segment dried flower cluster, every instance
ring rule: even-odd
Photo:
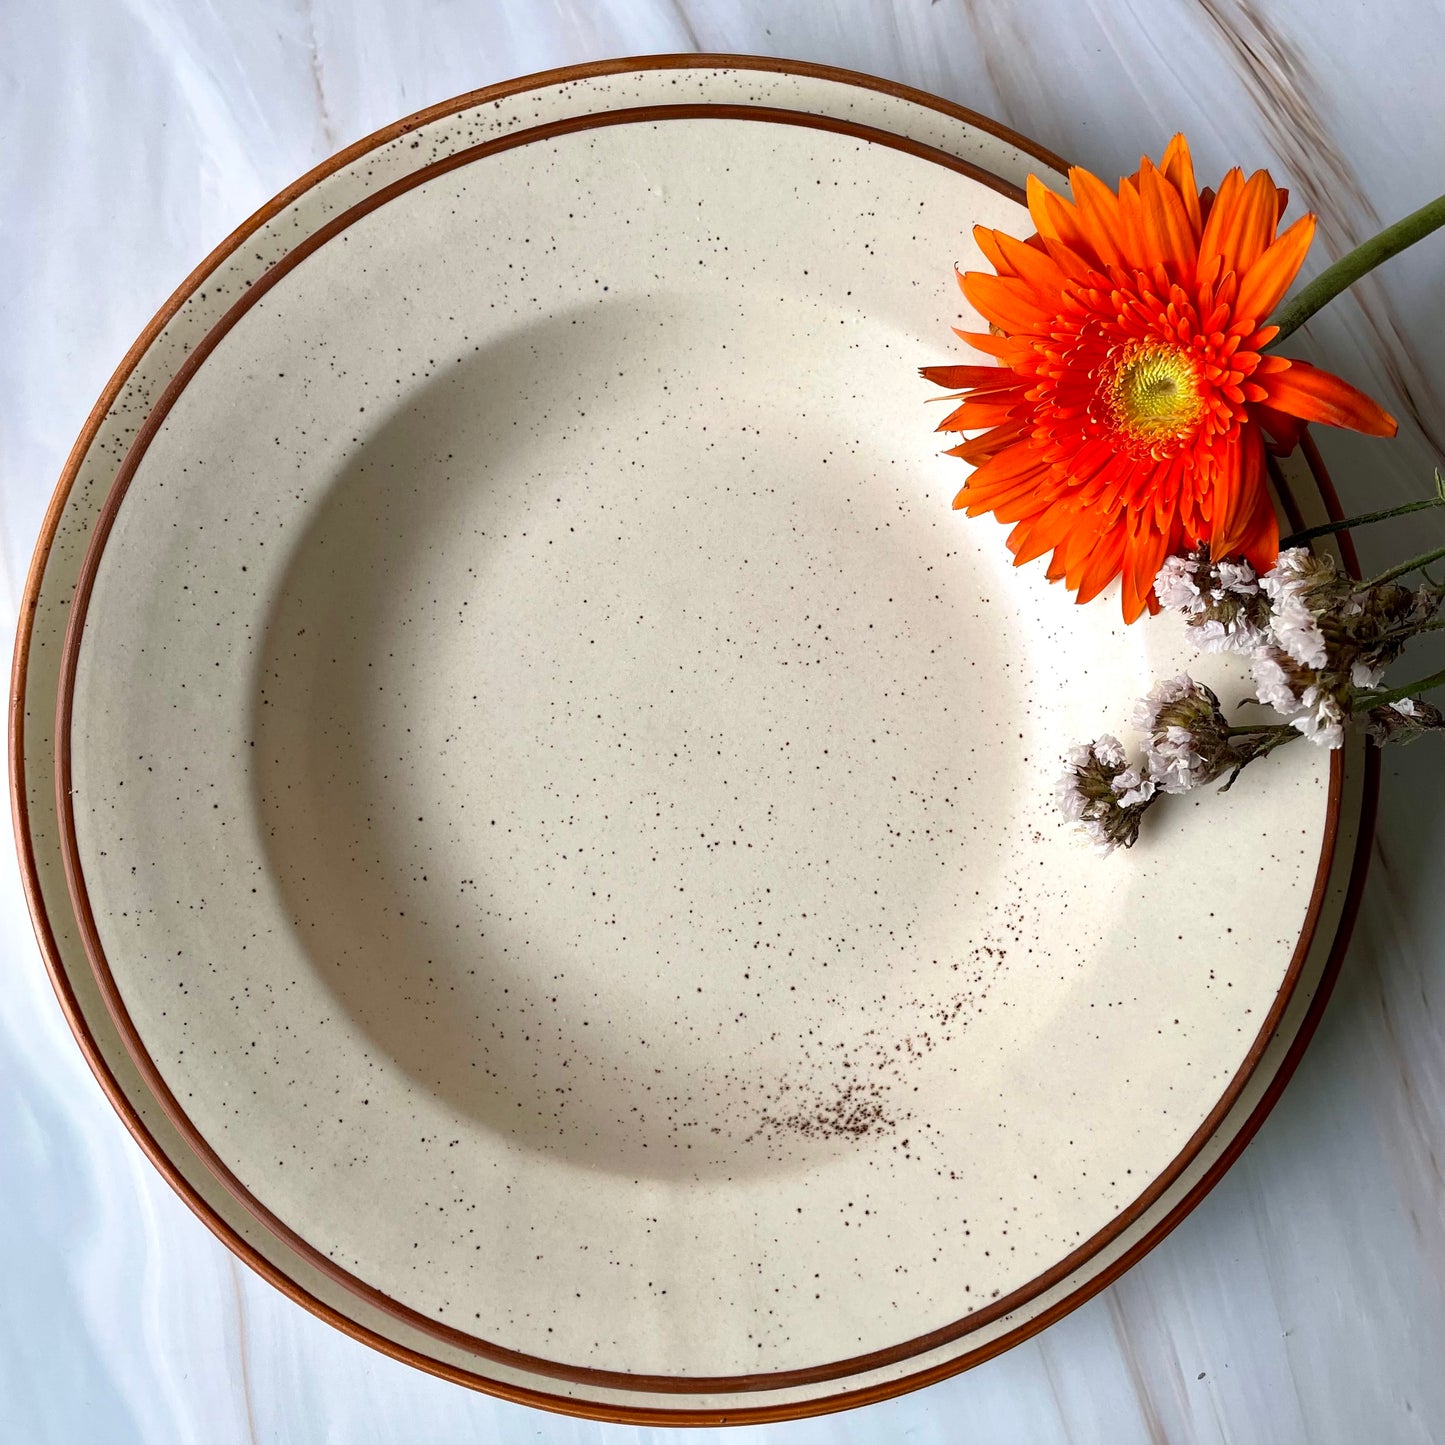
[[[1445,729],[1445,713],[1415,695],[1445,685],[1445,670],[1398,689],[1382,687],[1385,671],[1415,636],[1438,627],[1445,591],[1424,569],[1445,556],[1441,546],[1362,584],[1304,545],[1319,536],[1445,504],[1445,477],[1436,472],[1436,495],[1280,539],[1266,457],[1291,452],[1311,422],[1393,437],[1398,425],[1379,405],[1339,377],[1278,353],[1277,346],[1331,300],[1390,257],[1445,225],[1443,195],[1361,243],[1285,301],[1314,234],[1313,215],[1279,229],[1289,196],[1264,171],[1229,170],[1217,189],[1198,187],[1187,141],[1176,134],[1156,166],[1148,157],[1114,189],[1078,167],[1070,170],[1071,201],[1029,176],[1027,202],[1035,233],[1023,238],[976,226],[973,238],[990,269],[965,271],[958,282],[985,327],[956,332],[990,363],[924,367],[923,377],[948,389],[957,405],[938,426],[966,437],[949,451],[972,469],[953,506],[1012,525],[1006,543],[1018,566],[1050,553],[1047,576],[1088,602],[1117,578],[1124,621],[1163,610],[1179,613],[1199,650],[1248,657],[1256,705],[1274,709],[1278,720],[1229,722],[1215,694],[1186,674],[1159,684],[1132,717],[1146,743],[1137,763],[1113,735],[1072,751],[1058,792],[1062,809],[1105,851],[1135,843],[1144,812],[1163,798],[1225,779],[1226,790],[1249,763],[1301,737],[1338,749],[1352,725],[1378,745]],[[1417,573],[1426,580],[1414,589],[1396,580]]]
[[[1154,783],[1134,768],[1127,766],[1124,748],[1117,738],[1105,733],[1093,743],[1072,749],[1068,758],[1068,768],[1056,787],[1060,808],[1070,820],[1077,822],[1099,851],[1108,853],[1118,846],[1133,846],[1143,814],[1157,792]]]
[[[1298,546],[1286,548],[1263,576],[1242,559],[1214,561],[1205,545],[1165,560],[1153,586],[1162,608],[1182,615],[1189,636],[1203,652],[1233,652],[1248,658],[1256,692],[1251,702],[1274,710],[1282,720],[1229,722],[1214,692],[1185,674],[1159,684],[1136,705],[1130,721],[1145,739],[1142,760],[1131,762],[1123,746],[1110,735],[1072,753],[1058,790],[1061,806],[1102,852],[1134,844],[1144,812],[1165,795],[1182,794],[1227,777],[1226,790],[1244,766],[1301,736],[1329,749],[1341,747],[1351,724],[1376,743],[1412,741],[1427,732],[1445,730],[1445,712],[1409,694],[1425,687],[1379,691],[1386,670],[1414,636],[1445,624],[1436,620],[1445,602],[1445,588],[1428,579],[1412,589],[1394,579],[1422,568],[1438,554],[1415,559],[1367,583],[1358,583],[1342,573],[1332,558]],[[1445,482],[1436,483],[1445,501]]]
[[[1163,609],[1179,612],[1185,619],[1196,648],[1204,652],[1251,651],[1264,641],[1270,609],[1253,568],[1245,561],[1210,566],[1208,547],[1200,547],[1193,555],[1168,557],[1155,580],[1155,593]]]

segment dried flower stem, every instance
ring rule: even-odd
[[[1302,735],[1290,725],[1259,724],[1257,725],[1232,725],[1223,729],[1225,736],[1266,735],[1297,737]]]
[[[1440,547],[1407,560],[1367,581],[1359,584],[1356,590],[1361,591],[1372,588],[1413,571],[1421,569],[1435,561],[1445,558],[1445,547]]]
[[[1366,708],[1389,704],[1445,685],[1445,669],[1406,685],[1385,691],[1357,694],[1354,703],[1354,710],[1359,711]]]
[[[1280,725],[1255,728],[1230,727],[1226,733],[1251,733],[1264,735],[1257,747],[1246,755],[1232,771],[1220,789],[1221,793],[1229,791],[1247,765],[1267,756],[1279,747],[1299,739],[1305,735],[1292,726]]]
[[[1281,540],[1280,546],[1282,550],[1301,545],[1313,539],[1350,530],[1354,528],[1435,507],[1445,505],[1445,497],[1436,496],[1408,503],[1392,508],[1360,515],[1340,521],[1323,524],[1297,532]]]
[[[1415,624],[1385,632],[1380,637],[1380,642],[1389,642],[1399,640],[1406,640],[1421,633],[1440,630],[1445,630],[1445,619],[1436,619],[1431,621]]]
[[[1275,313],[1270,322],[1280,329],[1266,349],[1272,349],[1307,321],[1325,305],[1371,270],[1445,224],[1445,195],[1442,195],[1355,248],[1326,269]]]

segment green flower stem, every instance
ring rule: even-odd
[[[1406,685],[1385,691],[1360,694],[1356,695],[1352,703],[1352,710],[1357,712],[1363,709],[1389,704],[1445,685],[1445,669]]]
[[[1442,195],[1355,248],[1330,266],[1276,311],[1270,322],[1280,329],[1266,349],[1272,349],[1308,320],[1325,305],[1371,270],[1445,224],[1445,195]]]
[[[1354,528],[1435,507],[1445,505],[1445,499],[1439,496],[1419,500],[1388,509],[1360,515],[1341,521],[1323,524],[1297,532],[1281,540],[1280,545],[1281,549],[1297,546],[1316,538],[1349,530]]]
[[[1407,560],[1369,580],[1360,584],[1356,590],[1363,591],[1409,573],[1423,568],[1433,562],[1445,557],[1445,547],[1440,547]]]
[[[1261,724],[1259,725],[1232,725],[1223,729],[1225,736],[1267,735],[1296,737],[1302,735],[1290,725]]]

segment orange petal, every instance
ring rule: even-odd
[[[983,501],[987,497],[1000,497],[1007,493],[1013,494],[1021,484],[1026,483],[1031,487],[1038,486],[1040,473],[1048,470],[1048,463],[1026,442],[1018,447],[1009,447],[995,454],[977,468],[968,480],[976,501]]]
[[[1026,435],[1028,429],[1026,422],[1016,421],[992,429],[949,450],[944,454],[959,458],[971,466],[976,466],[1004,448]]]
[[[1268,317],[1282,298],[1299,270],[1315,233],[1316,217],[1309,213],[1295,222],[1269,246],[1243,276],[1235,303],[1236,318],[1258,320]]]
[[[1209,523],[1208,541],[1212,556],[1225,557],[1231,555],[1234,538],[1234,519],[1243,489],[1243,460],[1241,440],[1237,437],[1223,445],[1219,452],[1210,487],[1200,498],[1200,511]]]
[[[1221,269],[1227,269],[1223,249],[1228,219],[1236,208],[1244,183],[1242,172],[1236,166],[1228,171],[1221,182],[1217,193],[1204,192],[1201,199],[1205,209],[1205,221],[1200,241],[1196,275],[1201,283],[1213,284]]]
[[[1129,258],[1122,253],[1115,239],[1121,234],[1123,223],[1118,197],[1101,180],[1079,167],[1072,167],[1068,174],[1076,205],[1077,223],[1084,242],[1103,265],[1127,266]]]
[[[971,477],[954,499],[953,506],[955,510],[964,510],[971,518],[986,513],[993,513],[999,521],[1012,523],[1033,515],[1048,504],[1048,498],[1040,496],[1041,484],[1047,479],[1048,469],[1042,465],[1036,473],[1021,477],[987,491],[980,489]]]
[[[1121,602],[1125,623],[1133,623],[1148,607],[1154,580],[1164,560],[1168,540],[1155,529],[1145,514],[1133,514],[1126,529],[1122,565],[1123,585]]]
[[[1096,541],[1078,581],[1077,599],[1080,604],[1090,601],[1120,573],[1123,559],[1125,534],[1124,525],[1115,525],[1102,532]]]
[[[1120,180],[1118,194],[1120,227],[1116,237],[1131,269],[1150,271],[1164,259],[1157,246],[1157,239],[1146,233],[1139,191],[1135,179]]]
[[[1004,258],[1014,274],[1027,283],[1037,292],[1047,295],[1061,293],[1067,278],[1058,263],[1046,252],[1010,237],[1000,235],[998,241]]]
[[[1235,554],[1254,521],[1260,498],[1266,495],[1263,440],[1257,428],[1247,426],[1225,447],[1214,480],[1210,513],[1211,526],[1209,540],[1211,555],[1222,558]]]
[[[1211,259],[1210,248],[1221,258],[1224,270],[1242,274],[1249,269],[1264,251],[1273,237],[1277,216],[1277,191],[1267,172],[1261,170],[1254,173],[1247,182],[1237,183],[1229,195],[1228,176],[1211,211],[1200,246],[1200,266]],[[1229,176],[1239,176],[1237,169]]]
[[[1072,485],[1082,487],[1096,479],[1104,467],[1113,463],[1118,456],[1113,441],[1106,437],[1094,437],[1083,442],[1068,461],[1068,477]]]
[[[1278,455],[1286,455],[1298,445],[1303,433],[1305,424],[1299,419],[1262,403],[1249,407],[1249,413],[1263,429],[1271,445],[1270,449]]]
[[[1111,508],[1119,506],[1126,492],[1132,492],[1137,486],[1141,471],[1141,464],[1127,453],[1111,452],[1099,468],[1094,478],[1091,493],[1096,505]],[[1146,463],[1142,464],[1152,470],[1152,464]]]
[[[1187,454],[1181,452],[1157,468],[1152,488],[1152,503],[1156,526],[1172,539],[1182,528],[1179,516],[1179,501],[1191,469],[1191,460]]]
[[[1035,533],[1040,517],[1036,517],[1017,523],[1010,532],[1004,543],[1012,555],[1015,566],[1021,566],[1050,550],[1047,544],[1031,549],[1030,542]]]
[[[1038,243],[1055,262],[1070,280],[1076,283],[1100,274],[1097,264],[1055,237],[1038,237]]]
[[[1016,521],[1049,503],[1045,488],[1050,472],[1048,464],[1027,443],[1011,447],[987,459],[971,476],[954,504],[972,516],[988,511],[995,512],[1001,520]]]
[[[1002,358],[1013,351],[1015,345],[1010,338],[995,336],[991,333],[977,333],[954,328],[955,334],[973,348],[986,354]]]
[[[1177,190],[1159,171],[1147,164],[1141,168],[1140,195],[1145,233],[1151,238],[1151,248],[1170,269],[1173,276],[1177,280],[1193,272],[1197,258],[1196,233]]]
[[[1100,538],[1106,528],[1121,525],[1113,513],[1105,514],[1096,507],[1085,509],[1077,503],[1074,508],[1074,524],[1056,554],[1056,559],[1063,565],[1065,586],[1076,590],[1091,561]]]
[[[1044,238],[1064,239],[1058,229],[1048,202],[1050,197],[1057,198],[1035,173],[1030,172],[1026,178],[1026,202],[1037,233]]]
[[[1252,518],[1237,548],[1257,571],[1263,573],[1275,565],[1279,551],[1279,524],[1273,503],[1266,488],[1261,488],[1260,495]]]
[[[972,516],[985,511],[993,512],[1000,521],[1015,522],[1034,515],[1058,499],[1057,487],[1048,464],[1039,463],[1035,470],[1004,479],[993,479],[984,484],[977,484],[977,471],[967,485],[966,508]]]
[[[929,381],[949,389],[996,390],[1019,383],[1017,375],[1008,368],[982,365],[942,365],[920,368],[920,375]]]
[[[1028,207],[1042,240],[1064,247],[1070,252],[1082,258],[1088,267],[1098,269],[1103,265],[1083,227],[1077,208],[1066,199],[1045,187],[1035,176],[1029,175],[1027,182]]]
[[[1006,544],[1014,556],[1015,565],[1023,565],[1056,548],[1063,539],[1076,529],[1078,524],[1067,504],[1056,504],[1018,523],[1006,539]]]
[[[969,301],[982,316],[1007,332],[1038,332],[1047,329],[1049,316],[1039,305],[1033,290],[1020,280],[979,272],[967,272],[964,276],[964,291]]]
[[[1009,276],[1015,274],[1007,263],[1000,246],[1003,237],[1001,233],[981,225],[974,225],[973,230],[974,240],[987,261],[1000,275]]]
[[[1023,394],[990,392],[977,397],[971,397],[939,423],[936,431],[972,431],[993,427],[1018,418],[1018,409],[1023,400]]]
[[[1399,428],[1397,422],[1374,401],[1342,379],[1302,361],[1291,359],[1286,370],[1255,376],[1268,393],[1268,406],[1306,421],[1320,422],[1376,436],[1394,436]]]
[[[1159,169],[1178,193],[1196,241],[1202,229],[1202,219],[1199,193],[1196,185],[1191,156],[1185,135],[1176,132],[1166,147]]]
[[[1272,239],[1277,218],[1277,189],[1266,172],[1258,170],[1246,183],[1237,167],[1225,176],[1209,210],[1199,248],[1197,276],[1203,282],[1222,270],[1243,274],[1258,259]]]

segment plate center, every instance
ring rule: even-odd
[[[258,790],[276,875],[315,969],[380,1050],[462,1112],[520,1143],[634,1173],[779,1168],[879,1137],[904,1137],[926,1052],[902,1047],[932,1018],[941,1047],[983,1003],[990,966],[973,901],[989,895],[995,848],[970,844],[1006,828],[1020,768],[991,719],[1018,708],[1007,668],[1010,624],[995,606],[985,629],[968,554],[942,563],[949,514],[918,494],[893,444],[917,450],[917,397],[903,366],[897,435],[856,425],[838,369],[839,335],[877,351],[899,343],[882,326],[772,297],[768,328],[737,303],[685,296],[616,301],[527,328],[440,372],[365,435],[299,544],[268,632],[257,697]],[[799,361],[797,387],[781,388],[771,345],[784,311]]]

